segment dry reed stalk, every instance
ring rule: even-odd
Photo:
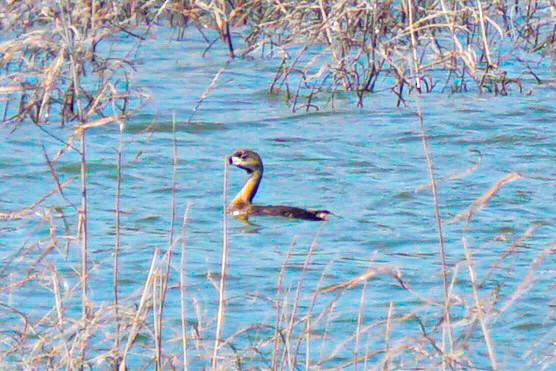
[[[456,264],[453,269],[452,274],[452,276],[450,284],[448,288],[448,297],[450,301],[453,295],[453,293],[452,295],[456,282],[457,276],[459,272],[459,269],[460,265]],[[442,342],[441,347],[442,345],[441,351],[442,349],[443,357],[446,353],[446,345],[447,338],[447,332],[443,330],[442,333]],[[450,353],[449,352],[450,358],[453,353],[454,355],[454,350],[452,349]],[[446,362],[442,361],[442,366],[444,367],[446,366]],[[444,326],[442,322],[441,324]]]
[[[155,369],[158,371],[162,371],[162,347],[161,343],[162,307],[162,299],[160,296],[161,288],[163,285],[161,273],[159,272],[153,276],[152,293],[152,306],[154,339],[155,345],[154,344],[155,358]]]
[[[127,363],[128,355],[136,339],[143,324],[143,319],[147,313],[143,313],[150,295],[149,294],[154,284],[155,268],[159,253],[158,247],[154,252],[152,259],[150,268],[144,286],[138,307],[133,316],[133,319],[131,324],[131,328],[128,335],[128,339],[122,356],[122,360],[119,366],[119,371],[127,371]]]
[[[283,293],[283,286],[282,288],[283,281],[289,260],[292,255],[292,251],[296,244],[297,239],[295,237],[290,244],[289,248],[279,273],[278,278],[276,289],[276,297],[277,299],[275,304],[276,308],[275,326],[274,343],[272,355],[272,361],[271,368],[273,371],[277,370],[278,353],[280,349],[280,337],[279,339],[282,317],[282,310],[284,306],[280,304],[280,298]]]
[[[190,115],[185,125],[190,125],[195,114],[206,99],[207,99],[211,92],[216,86],[221,76],[231,61],[227,61],[223,67],[216,73],[208,87],[205,90],[197,102]]]
[[[77,208],[73,202],[68,199],[64,193],[63,189],[62,184],[59,177],[45,148],[43,143],[41,141],[41,147],[45,161],[54,180],[55,180],[58,190],[58,191],[63,199],[77,212]]]
[[[378,268],[372,268],[368,270],[364,273],[348,281],[330,286],[324,288],[317,291],[315,295],[320,295],[333,292],[340,290],[352,289],[361,284],[366,285],[367,281],[376,277],[381,274],[386,274],[395,277],[399,275],[399,271],[395,268],[387,267],[382,267]]]
[[[451,224],[458,222],[465,219],[467,225],[475,213],[482,209],[491,199],[493,197],[506,185],[518,180],[524,179],[525,178],[516,172],[511,172],[499,180],[484,194],[480,198],[476,199],[467,211],[458,215],[449,221],[448,223]]]
[[[409,17],[408,18],[409,26],[409,30],[411,38],[412,64],[414,71],[415,86],[418,92],[421,93],[421,84],[419,63],[417,53],[417,43],[415,35],[415,31],[414,18],[413,12],[414,8],[412,0],[407,0],[406,5]]]
[[[172,122],[173,144],[173,157],[172,170],[173,168],[172,177],[172,188],[171,211],[171,223],[169,245],[171,246],[173,243],[175,224],[176,215],[177,211],[176,196],[177,191],[176,187],[177,181],[178,158],[178,154],[176,132],[176,119],[175,112],[172,112]]]
[[[306,343],[305,356],[305,367],[306,369],[310,368],[310,353],[311,349],[310,346],[311,334],[313,322],[311,321],[313,316],[313,312],[316,302],[318,298],[318,295],[312,295],[311,301],[308,308],[306,313],[303,317],[299,319],[299,322],[305,321],[305,329],[304,331]],[[332,260],[324,269],[321,274],[315,290],[317,292],[320,290],[324,282],[325,277],[327,274],[332,264]],[[299,336],[296,347],[295,353],[295,358],[297,358],[299,354],[300,349],[303,338],[303,336]]]
[[[62,339],[64,354],[64,358],[67,359],[68,367],[70,369],[75,368],[73,361],[70,355],[67,341],[64,336],[64,331],[65,315],[64,311],[63,300],[60,291],[60,284],[59,280],[58,273],[54,268],[51,273],[52,279],[53,290],[55,301],[55,305],[57,316],[58,321],[57,325]]]
[[[453,352],[453,335],[450,316],[450,304],[447,260],[445,246],[445,241],[443,229],[443,224],[438,199],[438,193],[431,152],[429,147],[428,138],[425,126],[424,117],[421,108],[420,93],[417,94],[416,101],[417,113],[419,121],[421,141],[426,161],[431,187],[438,242],[442,268],[444,295],[443,331],[447,331],[450,348],[450,353]],[[446,366],[443,359],[443,368]],[[442,352],[447,352],[444,348]]]
[[[478,153],[479,157],[477,161],[472,166],[465,170],[449,176],[441,178],[436,180],[437,185],[451,181],[458,180],[466,177],[474,173],[480,166],[482,159],[482,154],[478,151],[472,151]],[[414,191],[416,193],[422,192],[431,189],[432,185],[429,183],[416,188]]]
[[[363,370],[368,370],[368,358],[369,350],[368,352],[369,346],[369,338],[368,336],[366,341],[365,348],[365,355],[362,360],[363,362]],[[360,359],[356,359],[355,362],[357,361],[360,361]],[[356,362],[358,363],[360,362]]]
[[[77,110],[79,121],[83,123],[86,119],[84,116],[81,100],[80,87],[80,81],[79,76],[77,70],[78,69],[77,64],[78,63],[76,55],[76,44],[74,39],[72,35],[75,35],[71,29],[72,26],[68,24],[69,14],[66,14],[66,9],[61,6],[62,20],[64,31],[65,41],[68,46],[68,51],[70,63],[70,70],[73,93],[74,100],[77,106]]]
[[[510,255],[516,252],[523,244],[526,241],[533,235],[540,226],[541,225],[534,225],[529,228],[526,231],[521,237],[512,243],[510,247],[501,254],[497,260],[489,269],[478,288],[482,288],[486,283],[490,277],[499,267],[504,259]]]
[[[384,337],[385,348],[384,351],[385,355],[387,355],[389,351],[390,343],[389,345],[390,339],[390,335],[392,327],[392,320],[394,309],[394,305],[392,301],[391,301],[389,305],[387,316],[385,332]],[[389,357],[385,357],[383,363],[383,369],[385,370],[389,370],[390,368],[390,359]]]
[[[478,316],[490,361],[491,366],[493,370],[498,369],[493,343],[486,322],[485,314],[483,312],[483,308],[481,304],[480,297],[478,291],[476,275],[473,266],[473,262],[471,252],[467,244],[467,238],[464,236],[462,239],[465,256],[467,264],[472,287],[473,296],[475,303],[477,316]]]
[[[73,133],[67,141],[60,140],[64,145],[58,152],[56,156],[52,162],[57,162],[63,155],[67,153],[68,149],[71,149],[82,155],[82,150],[78,149],[72,145],[78,139],[83,137],[85,132],[90,129],[103,127],[107,125],[115,123],[119,125],[121,132],[123,129],[123,121],[127,119],[129,115],[114,115],[112,116],[106,117],[90,122],[85,122],[75,126]]]
[[[326,316],[326,320],[322,337],[323,339],[327,338],[329,332],[330,324],[332,321],[332,316],[339,302],[345,291],[339,291],[334,299],[322,312],[317,318],[316,322],[320,322],[322,318]],[[323,360],[325,342],[323,341],[321,345],[319,356],[319,360],[316,365],[320,365],[326,362],[326,360]]]
[[[477,7],[479,15],[480,26],[482,39],[484,48],[484,51],[487,59],[488,67],[486,68],[493,66],[487,35],[485,28],[485,22],[481,0],[476,0]]]
[[[277,315],[279,314],[276,320],[274,342],[272,357],[272,363],[271,368],[273,371],[277,370],[281,367],[281,363],[285,351],[283,349],[279,360],[280,342],[285,344],[286,342],[285,335],[282,330],[282,323],[286,323],[287,319],[288,310],[287,309],[289,305],[289,294],[291,290],[291,287],[288,287],[280,303],[277,302]]]
[[[186,240],[186,234],[185,232],[188,221],[189,212],[191,207],[191,202],[188,202],[183,218],[181,237],[180,267],[179,273],[180,287],[180,310],[181,326],[182,348],[183,366],[186,371],[188,368],[188,354],[187,347],[188,349],[187,336],[187,310],[185,298],[185,290],[186,286],[185,277]]]
[[[177,141],[175,129],[176,124],[175,115],[173,113],[173,122],[172,126],[173,132],[173,172],[172,181],[171,222],[169,248],[166,254],[166,260],[167,262],[165,271],[159,287],[159,305],[156,320],[158,321],[155,328],[159,331],[156,334],[157,367],[162,370],[162,333],[164,309],[168,287],[168,283],[169,279],[175,243],[174,238],[175,220],[177,204],[176,201],[177,185],[178,156]]]
[[[227,262],[229,246],[228,243],[228,231],[227,208],[227,198],[228,176],[228,163],[227,158],[224,158],[224,173],[223,196],[223,241],[222,250],[221,267],[219,289],[219,295],[217,317],[214,346],[211,364],[213,369],[216,369],[219,361],[217,360],[224,318],[225,294],[225,287],[227,271]]]
[[[354,361],[354,370],[357,371],[358,367],[359,349],[361,333],[361,328],[363,323],[364,317],[365,299],[365,295],[367,287],[367,281],[365,281],[362,290],[360,300],[355,334]]]
[[[311,316],[309,315],[306,320],[305,333],[306,344],[305,349],[305,371],[309,371],[311,366]],[[295,353],[297,358],[298,353],[301,342],[301,337],[296,348],[296,352]]]
[[[522,281],[518,286],[515,291],[512,295],[500,309],[497,314],[498,318],[509,309],[517,299],[525,293],[528,289],[530,285],[533,280],[535,273],[542,264],[547,256],[554,254],[556,254],[556,243],[552,243],[541,252],[535,259],[531,267]]]
[[[319,359],[315,366],[317,367],[323,364],[327,361],[324,357],[325,340],[328,336],[329,331],[330,327],[330,323],[332,322],[332,315],[337,306],[340,299],[344,292],[340,292],[336,297],[319,316],[317,319],[318,323],[326,315],[326,321],[324,327],[323,333],[321,337],[324,341],[321,341],[321,346],[319,352]]]
[[[203,342],[202,341],[204,338],[204,330],[205,326],[204,325],[202,309],[200,304],[198,300],[194,297],[191,298],[194,308],[197,321],[197,325],[193,327],[194,331],[195,338],[195,345],[197,350],[206,350]],[[209,354],[209,350],[204,353]]]
[[[320,235],[325,225],[323,225],[317,232],[310,246],[302,268],[302,272],[296,290],[292,309],[285,335],[285,349],[280,364],[280,368],[282,368],[286,359],[290,369],[295,369],[296,366],[295,361],[292,357],[292,353],[290,347],[294,324],[301,295],[301,290],[309,264],[311,258],[314,250],[317,246]]]
[[[90,129],[102,127],[110,124],[117,123],[119,124],[121,121],[127,118],[127,116],[121,115],[115,115],[106,117],[90,122],[83,123],[75,127],[75,134],[80,135],[81,133]]]
[[[121,134],[120,133],[119,144],[119,148],[117,152],[117,177],[115,211],[116,215],[115,226],[115,241],[113,267],[113,289],[114,299],[115,321],[115,339],[114,343],[116,362],[116,368],[119,364],[120,352],[120,328],[119,297],[119,264],[121,237],[121,198],[122,176],[122,157],[123,143]]]
[[[472,253],[468,245],[466,236],[472,219],[475,213],[484,207],[500,190],[504,186],[510,183],[524,178],[516,172],[512,172],[507,175],[495,183],[489,190],[476,200],[473,203],[467,212],[459,215],[452,220],[459,220],[465,218],[465,223],[463,232],[462,241],[465,257],[467,264],[472,287],[473,299],[475,303],[477,316],[480,324],[487,350],[491,366],[494,370],[498,368],[494,347],[487,324],[487,319],[485,316],[478,291],[479,287],[473,265]]]
[[[400,317],[392,317],[389,319],[376,321],[363,327],[360,332],[360,335],[366,335],[370,330],[375,328],[384,326],[386,328],[388,325],[388,320],[392,323],[397,322],[403,322],[413,320],[415,316],[412,314],[406,314]],[[324,360],[320,360],[317,365],[322,367],[326,363],[330,361],[334,361],[339,354],[348,344],[353,342],[355,338],[356,334],[352,334],[347,338],[338,343],[338,344],[334,350],[328,354],[328,358]],[[355,361],[359,362],[363,360],[365,356],[357,358],[357,360],[353,359],[350,361],[350,365],[354,363]],[[383,354],[385,349],[382,349],[377,352],[377,354]],[[382,368],[383,364],[382,362],[380,368]]]
[[[86,131],[81,131],[81,198],[80,221],[81,253],[81,275],[80,279],[81,283],[82,299],[82,319],[86,324],[89,313],[88,284],[89,275],[88,260],[88,213],[87,190],[87,169],[86,146]]]

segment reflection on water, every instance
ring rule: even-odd
[[[283,262],[291,251],[282,286],[295,292],[309,248],[318,231],[322,229],[305,275],[301,297],[304,312],[317,288],[347,282],[371,268],[398,267],[413,293],[441,303],[443,299],[441,266],[431,193],[426,188],[428,176],[414,107],[395,109],[396,98],[389,92],[372,95],[364,109],[354,109],[354,102],[347,98],[335,102],[335,110],[293,114],[282,100],[264,93],[276,67],[269,61],[233,60],[190,124],[186,123],[195,104],[225,60],[225,50],[200,57],[204,47],[198,40],[146,44],[135,82],[149,89],[154,99],[147,112],[128,123],[122,137],[115,127],[95,131],[88,142],[91,282],[91,296],[96,304],[112,302],[112,259],[115,229],[116,151],[123,141],[121,292],[123,296],[141,291],[155,247],[167,249],[171,224],[173,153],[172,112],[177,118],[176,134],[178,149],[177,190],[178,222],[188,202],[192,203],[187,231],[187,286],[190,324],[198,324],[200,317],[210,325],[215,314],[218,293],[211,283],[218,279],[222,240],[222,158],[236,148],[255,148],[265,160],[265,176],[255,200],[261,204],[278,204],[330,210],[338,216],[326,224],[273,218],[252,218],[251,225],[229,218],[229,270],[224,338],[252,324],[272,324],[276,315],[276,287]],[[468,209],[471,203],[512,170],[525,177],[504,187],[476,216],[469,227],[468,238],[479,280],[511,245],[536,225],[535,233],[521,243],[486,284],[499,289],[499,303],[505,303],[520,286],[535,259],[555,239],[556,111],[553,89],[537,89],[531,96],[515,95],[504,97],[433,94],[425,96],[422,102],[437,178],[455,177],[439,184],[439,200],[442,219],[447,221]],[[496,322],[488,323],[501,366],[512,366],[539,359],[551,348],[547,334],[554,330],[553,255],[548,255],[528,288]],[[32,125],[21,125],[12,135],[9,128],[1,128],[0,177],[0,211],[22,209],[56,187],[39,145],[43,142],[52,158],[61,145]],[[396,316],[417,315],[432,329],[442,312],[401,287],[389,275],[378,275],[366,284],[363,325],[386,319],[391,302]],[[356,332],[362,288],[360,284],[337,299],[334,319],[315,330],[311,358],[313,363],[334,355],[326,367],[338,366],[353,358],[355,342],[333,353],[337,346]],[[2,277],[9,283],[21,279],[22,269],[40,257],[50,227],[35,216],[29,220],[0,223],[0,258],[4,265],[14,260]],[[470,286],[462,246],[462,223],[444,225],[448,265],[459,268],[453,295],[470,300]],[[1,298],[33,318],[39,318],[53,307],[53,293],[36,283]],[[68,255],[64,250],[65,239],[46,260],[55,265],[72,286],[79,281],[70,268],[79,262],[79,245],[70,241]],[[79,158],[75,153],[67,155],[55,166],[62,181],[76,180],[65,192],[67,199],[79,206]],[[62,207],[64,214],[55,216],[59,236],[76,234],[76,212],[58,195],[46,203]],[[481,332],[473,333],[468,355],[476,367],[489,367]],[[413,319],[393,325],[390,338],[402,343],[407,336],[420,334],[421,328]],[[370,328],[359,349],[375,350],[384,348],[384,325]],[[171,289],[165,311],[169,323],[179,327],[180,304],[177,290]],[[262,329],[236,341],[240,348],[273,336],[273,331]],[[463,321],[473,301],[454,304],[454,322]],[[229,192],[234,195],[244,180],[243,174],[231,170]],[[314,303],[313,313],[323,311],[336,294],[326,294]],[[21,260],[17,251],[37,242],[35,252]],[[71,133],[52,124],[47,129],[62,139]],[[476,164],[480,152],[480,165],[465,177],[455,176]],[[169,342],[164,351],[180,353],[178,342]],[[71,315],[81,313],[76,298]],[[213,336],[213,329],[205,329],[204,338]],[[207,365],[201,356],[196,366]],[[468,336],[454,328],[457,337]],[[155,55],[158,63],[148,63]],[[169,330],[168,339],[177,335]]]

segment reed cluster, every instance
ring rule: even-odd
[[[317,110],[323,104],[315,98],[321,96],[331,101],[338,92],[353,92],[359,107],[374,91],[390,90],[397,95],[399,105],[414,91],[459,93],[471,90],[505,95],[511,92],[531,93],[535,84],[551,83],[536,72],[539,65],[554,64],[556,33],[556,6],[553,0],[490,1],[474,0],[338,0],[286,0],[282,1],[258,0],[94,1],[66,0],[59,2],[20,0],[0,4],[0,29],[5,34],[0,45],[0,96],[4,105],[3,122],[18,122],[29,119],[36,123],[48,121],[54,113],[57,121],[86,121],[92,117],[128,114],[130,107],[139,108],[147,96],[129,84],[129,76],[133,72],[136,53],[155,25],[176,28],[179,38],[189,29],[201,31],[207,41],[207,49],[219,41],[226,45],[230,57],[277,58],[275,80],[269,83],[270,91],[283,93],[293,110]],[[114,52],[111,46],[123,37],[137,40],[126,52]]]

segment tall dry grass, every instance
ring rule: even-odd
[[[155,250],[140,293],[123,298],[119,292],[120,204],[121,187],[126,181],[121,159],[122,147],[118,150],[115,223],[113,303],[95,303],[88,297],[92,268],[88,263],[88,221],[95,217],[88,212],[87,185],[87,135],[115,123],[123,130],[126,120],[139,110],[148,97],[130,85],[135,49],[122,56],[106,55],[102,48],[123,33],[141,41],[149,36],[151,25],[160,23],[180,29],[193,26],[206,33],[208,43],[225,42],[230,58],[250,56],[278,56],[282,60],[269,90],[283,92],[293,109],[319,109],[317,98],[324,94],[332,99],[340,90],[354,93],[360,106],[368,95],[380,89],[390,89],[403,105],[409,94],[419,95],[435,91],[464,92],[472,89],[501,95],[523,90],[529,75],[538,83],[543,83],[530,59],[521,58],[522,52],[535,58],[536,64],[553,57],[556,38],[556,3],[546,0],[510,1],[360,1],[356,0],[248,1],[33,1],[7,1],[0,5],[0,28],[7,34],[0,45],[0,91],[4,125],[36,124],[48,135],[52,135],[42,124],[75,122],[70,138],[57,138],[62,147],[54,158],[43,152],[53,180],[52,190],[20,210],[0,211],[0,222],[27,220],[33,216],[49,227],[49,235],[21,248],[0,270],[3,275],[15,261],[28,263],[15,280],[5,280],[0,287],[5,296],[15,295],[25,285],[40,285],[51,291],[53,306],[39,319],[31,318],[11,304],[0,303],[4,316],[20,321],[0,336],[0,362],[27,368],[79,369],[100,367],[124,370],[141,366],[163,369],[206,366],[220,369],[258,367],[274,369],[321,368],[392,368],[415,367],[454,369],[476,367],[473,355],[468,352],[473,337],[480,333],[491,369],[499,369],[500,357],[490,328],[531,286],[542,263],[556,251],[554,243],[539,253],[514,293],[506,294],[483,283],[498,274],[504,261],[513,255],[523,240],[534,237],[535,228],[529,231],[498,258],[482,281],[477,274],[473,252],[466,239],[471,219],[510,183],[524,178],[514,172],[498,181],[453,222],[465,221],[461,246],[466,260],[450,268],[445,261],[443,223],[436,190],[433,157],[427,141],[425,112],[417,111],[431,183],[419,191],[431,189],[437,225],[443,299],[439,301],[414,290],[399,268],[374,265],[346,282],[329,282],[325,270],[317,287],[308,288],[304,277],[310,271],[312,255],[318,245],[318,235],[306,252],[296,286],[285,286],[284,274],[293,268],[291,261],[295,241],[277,278],[276,295],[270,302],[276,315],[273,323],[253,323],[225,338],[227,257],[233,250],[228,243],[225,215],[221,270],[218,284],[218,316],[206,318],[199,303],[188,309],[185,273],[187,222],[189,208],[183,218],[181,235],[176,237],[176,170],[180,158],[176,148],[173,161],[172,224],[167,252]],[[56,171],[57,161],[71,150],[81,154],[81,205],[72,205],[79,215],[78,230],[58,230],[59,211],[43,206],[50,197],[63,196],[67,183],[61,183]],[[431,311],[431,318],[423,318],[416,312],[401,312],[392,301],[380,320],[366,322],[367,290],[377,278],[391,283]],[[338,305],[353,290],[361,290],[352,334],[342,340],[330,333],[332,324],[346,314],[337,311]],[[62,282],[60,269],[46,258],[77,242],[81,248],[80,262],[73,267],[78,282],[72,285]],[[172,293],[169,283],[172,276],[179,276],[180,328],[174,330],[164,318],[164,307]],[[523,72],[511,77],[502,67],[509,60],[520,62]],[[220,69],[194,109],[194,115],[224,72]],[[396,329],[409,322],[416,324],[417,332],[400,336]],[[468,281],[472,290],[466,297],[454,292],[460,281]],[[178,333],[181,353],[174,352],[168,333]],[[555,357],[535,360],[535,366],[548,368],[555,363]],[[173,263],[174,250],[181,245],[178,269]],[[198,317],[194,326],[186,320],[191,311]],[[450,317],[456,307],[460,317],[456,325]],[[246,348],[245,338],[256,339]],[[313,293],[307,298],[301,293],[311,289]],[[339,356],[351,351],[351,359]],[[372,339],[381,338],[380,347]]]
[[[556,244],[547,245],[532,262],[514,291],[502,290],[500,285],[493,285],[499,274],[508,275],[509,263],[525,240],[533,238],[539,226],[531,228],[508,247],[482,277],[478,274],[472,248],[467,239],[473,218],[512,182],[522,181],[525,177],[512,173],[500,179],[475,200],[461,218],[454,218],[451,223],[464,222],[461,246],[465,259],[453,266],[440,265],[438,288],[448,285],[443,296],[431,297],[412,288],[412,283],[397,266],[374,265],[371,257],[369,269],[344,282],[334,282],[328,265],[313,288],[305,277],[313,272],[312,257],[319,244],[319,232],[306,250],[294,240],[277,275],[276,293],[269,303],[269,313],[274,310],[276,319],[261,323],[245,321],[244,327],[232,334],[225,330],[228,299],[225,288],[235,283],[227,281],[227,256],[234,253],[233,240],[230,247],[225,224],[221,271],[212,299],[220,306],[214,318],[206,317],[188,292],[185,271],[187,227],[188,214],[197,211],[188,206],[183,216],[182,231],[165,253],[155,249],[141,289],[136,294],[122,296],[118,291],[118,270],[124,269],[117,264],[119,242],[116,234],[113,287],[115,295],[113,303],[96,303],[89,298],[81,299],[93,272],[82,273],[83,264],[74,266],[76,284],[68,287],[68,274],[55,265],[63,240],[67,239],[77,243],[85,237],[82,230],[75,236],[58,234],[56,227],[56,212],[45,207],[41,209],[42,222],[51,224],[50,234],[36,245],[24,247],[17,255],[17,264],[23,263],[17,280],[5,280],[0,287],[3,296],[15,295],[27,286],[39,284],[51,291],[53,305],[41,318],[19,311],[16,306],[0,302],[0,310],[11,320],[10,331],[0,334],[0,363],[29,368],[108,368],[124,370],[129,368],[146,367],[165,369],[210,367],[214,369],[238,369],[256,367],[268,369],[328,368],[387,369],[414,367],[453,369],[481,368],[476,363],[477,336],[482,336],[491,369],[498,369],[505,352],[498,349],[491,333],[493,325],[532,287],[546,259],[556,254]],[[369,299],[369,293],[377,283],[395,286],[416,303],[413,309],[400,309],[393,300],[386,308]],[[179,296],[181,318],[176,328],[175,321],[164,320],[164,305],[173,296]],[[358,306],[351,311],[339,310],[343,300],[353,301],[354,289],[360,297]],[[353,326],[352,334],[339,336],[332,328],[338,322]],[[556,361],[554,357],[535,359],[534,366],[548,369]],[[181,246],[179,264],[171,264],[171,257],[176,246]],[[127,181],[122,170],[115,184],[116,192]],[[26,220],[31,216],[14,211],[12,219]],[[286,284],[285,275],[298,278]],[[5,274],[11,262],[6,262],[1,273]],[[171,282],[177,283],[179,290],[171,290]],[[369,313],[383,310],[381,317]],[[417,330],[403,334],[409,326]],[[471,291],[460,288],[470,284]],[[117,207],[115,217],[118,224],[119,212]],[[195,312],[195,321],[187,320]],[[449,313],[457,313],[455,322]],[[75,309],[80,307],[84,310],[83,315]]]
[[[131,109],[139,107],[148,97],[132,86],[129,77],[135,68],[135,55],[143,40],[149,38],[152,26],[160,24],[178,29],[178,37],[188,28],[195,28],[205,35],[208,51],[216,42],[224,42],[231,57],[273,57],[282,60],[269,91],[283,93],[293,110],[318,110],[323,98],[333,101],[338,92],[353,92],[359,107],[373,92],[389,90],[396,94],[400,106],[414,91],[455,93],[475,90],[484,93],[506,95],[513,91],[531,94],[536,84],[549,83],[536,71],[539,64],[554,63],[556,36],[556,6],[553,0],[500,1],[456,0],[415,1],[411,0],[301,0],[270,1],[248,0],[100,1],[65,0],[59,2],[22,0],[5,2],[0,5],[0,29],[6,33],[0,45],[0,94],[3,104],[3,122],[14,123],[29,120],[36,123],[77,121],[82,123],[102,116],[127,115]],[[110,53],[110,46],[120,35],[125,35],[138,41],[124,54]],[[505,67],[508,63],[518,67],[508,71]]]

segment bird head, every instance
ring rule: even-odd
[[[255,151],[247,149],[237,149],[233,154],[228,157],[228,164],[232,165],[242,169],[246,171],[250,174],[256,171],[263,171],[263,166],[262,159]]]

